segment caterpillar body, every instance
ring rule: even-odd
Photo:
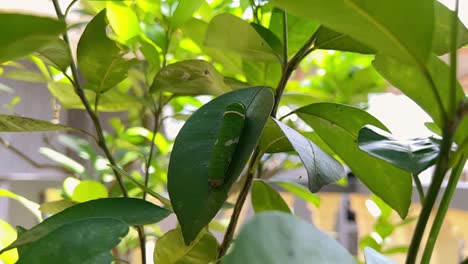
[[[212,188],[218,188],[224,184],[226,173],[233,156],[237,147],[242,130],[243,130],[246,116],[246,108],[241,102],[234,102],[227,106],[223,114],[223,119],[220,131],[217,138],[213,151],[211,155],[208,167],[208,181]]]

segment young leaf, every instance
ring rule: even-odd
[[[397,264],[394,261],[389,259],[385,256],[378,252],[372,248],[368,247],[367,246],[364,250],[365,260],[366,260],[366,264]]]
[[[252,187],[251,194],[252,205],[255,212],[258,213],[265,211],[279,211],[287,213],[291,213],[289,207],[278,192],[266,183],[260,180],[255,180]]]
[[[287,137],[285,135],[273,119],[274,118],[269,118],[262,133],[258,146],[263,153],[276,153],[294,151],[294,149]]]
[[[73,264],[91,263],[100,264],[109,264],[112,260],[111,249],[118,245],[121,239],[128,233],[129,229],[128,225],[121,220],[109,218],[95,218],[89,219],[81,220],[66,224],[53,231],[24,248],[20,253],[20,257],[17,264],[63,263],[66,259],[66,263]]]
[[[283,123],[274,119],[276,123],[291,143],[301,159],[301,160],[307,171],[308,175],[308,183],[309,189],[313,192],[317,192],[325,185],[338,181],[345,173],[342,165],[332,157],[321,149],[314,143]]]
[[[412,184],[412,179],[409,173],[370,155],[360,149],[357,143],[359,130],[364,126],[369,124],[386,130],[386,127],[374,117],[361,109],[344,105],[331,103],[316,103],[298,109],[294,112],[315,130],[315,131],[335,153],[341,157],[351,170],[369,189],[397,211],[402,218],[406,217],[411,200]]]
[[[10,224],[0,218],[0,246],[1,248],[5,247],[16,239],[17,235],[17,233],[13,227],[9,225]],[[18,254],[16,250],[11,250],[0,254],[0,263],[11,264],[15,263],[18,259]]]
[[[334,50],[346,51],[364,54],[374,54],[375,50],[357,41],[346,35],[332,30],[322,25],[318,30],[316,39],[314,45],[317,49]]]
[[[151,86],[151,92],[166,91],[181,95],[201,95],[199,94],[220,95],[232,89],[224,83],[224,77],[208,62],[201,60],[185,60],[171,64],[161,69],[155,77],[152,85]]]
[[[444,109],[440,109],[430,84],[424,74],[415,66],[404,64],[394,59],[378,54],[373,62],[373,65],[381,75],[415,102],[432,117],[435,123],[442,128],[442,114],[448,107],[450,103],[450,86],[449,75],[450,69],[448,65],[435,56],[431,56],[426,66],[431,76],[435,83],[436,89],[441,98]],[[456,93],[456,101],[459,102],[465,97],[462,86],[457,82]]]
[[[178,28],[186,23],[191,19],[193,15],[200,7],[203,3],[205,1],[201,0],[179,0],[178,5],[172,17],[170,26],[174,29]]]
[[[39,209],[39,205],[36,203],[22,196],[5,189],[0,189],[0,197],[6,197],[17,201],[23,205],[26,208],[35,216],[38,221],[42,221],[42,217],[38,209]]]
[[[108,197],[108,193],[107,188],[101,183],[96,181],[88,180],[84,180],[86,181],[81,181],[75,188],[73,192],[72,199],[74,201],[79,203],[93,200],[102,198],[106,198]]]
[[[306,188],[301,185],[294,182],[286,181],[272,180],[268,182],[270,182],[274,184],[279,186],[285,190],[293,194],[307,202],[311,203],[312,204],[317,207],[321,206],[320,205],[320,197],[315,194],[312,193]]]
[[[43,60],[46,63],[64,72],[69,67],[72,60],[67,44],[61,39],[57,38],[55,40],[47,44],[43,47],[38,50],[36,56]]]
[[[46,121],[35,119],[17,116],[9,115],[0,115],[0,132],[34,132],[45,131],[68,130],[72,130],[73,128],[57,124],[54,124]]]
[[[275,53],[268,43],[264,40],[250,24],[240,18],[228,13],[224,13],[217,16],[212,19],[208,26],[204,43],[207,47],[211,47],[236,52],[244,58],[254,60],[270,62],[276,62],[278,59]]]
[[[109,21],[109,24],[119,39],[124,43],[128,43],[132,39],[138,36],[140,32],[140,26],[138,18],[132,8],[123,3],[119,3],[118,1],[108,1],[106,7],[106,14]]]
[[[452,23],[454,12],[438,1],[434,1],[434,13],[435,23],[434,34],[432,44],[432,51],[438,55],[442,55],[450,51],[451,43],[450,44],[451,38],[446,36],[450,36],[452,29]],[[467,44],[468,42],[468,30],[462,22],[459,19],[457,23],[458,30],[457,45],[456,44],[457,49]]]
[[[299,0],[295,1],[283,0],[275,0],[274,2],[277,6],[294,14],[315,20],[336,31],[347,35],[379,52],[396,58],[402,61],[422,64],[426,62],[430,54],[434,27],[433,14],[433,1],[419,0],[410,1],[402,0],[384,0],[377,2],[373,1],[343,0],[332,0],[328,1],[314,0]]]
[[[156,223],[168,216],[171,212],[167,210],[141,199],[131,198],[106,198],[84,202],[68,208],[37,225],[31,229],[26,231],[13,243],[6,248],[2,249],[0,253],[9,249],[29,244],[43,237],[62,226],[81,220],[92,218],[111,218],[120,220],[131,226],[142,225]]]
[[[289,214],[278,212],[265,212],[257,215],[243,227],[237,238],[231,253],[223,259],[223,263],[228,264],[246,263],[253,264],[259,264],[310,263],[312,259],[314,263],[339,263],[343,264],[352,263],[356,263],[353,257],[336,241],[306,221],[297,218]]]
[[[185,245],[180,228],[177,228],[169,231],[157,240],[154,252],[154,263],[175,264],[179,263],[194,264],[201,264],[210,263],[216,260],[218,248],[218,243],[215,237],[206,231],[202,231],[190,245]]]
[[[418,175],[418,174],[434,164],[438,156],[440,149],[439,147],[440,143],[433,138],[417,138],[405,140],[400,140],[393,137],[390,133],[375,127],[369,126],[364,126],[359,132],[358,140],[360,149],[361,149],[373,156],[384,160],[400,168],[410,172],[414,175]]]
[[[88,88],[101,93],[106,91],[112,88],[126,78],[129,69],[137,60],[127,60],[120,54],[120,50],[114,41],[107,37],[106,32],[107,24],[105,20],[106,14],[106,10],[102,10],[99,14],[95,16],[87,26],[79,41],[77,49],[77,55],[78,63],[83,74],[88,82]]]
[[[273,106],[273,94],[270,88],[264,87],[254,87],[237,90],[220,96],[203,106],[189,118],[179,133],[175,141],[170,160],[168,172],[168,189],[173,207],[179,221],[186,244],[194,240],[202,228],[206,226],[216,214],[226,200],[230,187],[234,183],[241,173],[256,145]],[[212,189],[208,182],[208,166],[223,118],[223,113],[227,105],[234,102],[239,102],[246,106],[246,118],[243,130],[235,153],[225,177],[225,183],[217,189]]]
[[[0,63],[10,60],[16,59],[27,55],[43,47],[50,42],[54,41],[60,33],[62,33],[66,28],[64,23],[51,18],[21,14],[1,13],[0,16],[0,32],[2,32],[0,39]]]

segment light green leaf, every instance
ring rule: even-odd
[[[231,14],[225,13],[213,18],[209,24],[205,37],[204,43],[207,47],[211,47],[236,52],[244,58],[252,60],[271,62],[277,61],[277,57],[274,51],[269,45],[257,32],[249,23]]]
[[[293,194],[307,202],[311,203],[312,204],[317,207],[321,206],[320,205],[320,197],[315,194],[311,193],[308,189],[297,183],[288,181],[271,180],[268,182],[270,182],[279,186],[285,190]]]
[[[296,131],[285,124],[274,119],[276,123],[291,143],[301,159],[301,160],[307,171],[308,175],[308,187],[313,192],[318,192],[323,186],[337,181],[344,176],[345,172],[342,165],[332,157],[321,149],[314,143]]]
[[[69,50],[68,45],[61,39],[57,38],[38,50],[36,56],[43,60],[46,63],[64,72],[69,67],[72,60]]]
[[[383,255],[372,248],[368,247],[367,246],[364,250],[365,260],[366,260],[366,264],[395,264],[397,263],[392,260],[391,260]]]
[[[453,18],[454,12],[438,1],[434,1],[435,23],[434,33],[432,45],[432,51],[438,55],[442,55],[450,51],[451,43],[451,37],[450,39]],[[468,30],[462,22],[458,19],[457,25],[458,29],[457,44],[457,48],[460,48],[468,43]]]
[[[21,235],[14,243],[3,249],[0,253],[12,248],[30,244],[38,240],[57,229],[63,226],[74,222],[91,218],[111,218],[120,220],[132,226],[142,225],[156,223],[167,217],[171,212],[167,210],[141,199],[131,198],[106,198],[80,203],[64,210],[21,234]]]
[[[276,123],[273,118],[269,118],[262,133],[258,146],[263,153],[276,153],[294,151],[294,149],[290,142]]]
[[[249,23],[266,42],[271,48],[275,53],[278,59],[281,63],[284,63],[283,52],[284,54],[284,49],[280,39],[269,29],[262,26],[262,25],[254,23]]]
[[[359,142],[359,147],[371,155],[386,161],[400,168],[410,172],[414,175],[417,175],[434,164],[438,156],[440,149],[440,142],[434,138],[417,138],[405,140],[396,139],[389,133],[380,129],[370,126],[364,126],[359,132],[358,140]]]
[[[252,205],[255,212],[258,213],[265,211],[279,211],[287,213],[291,213],[289,207],[278,192],[266,183],[260,180],[255,180],[252,187],[251,194]]]
[[[215,237],[206,231],[202,231],[190,245],[185,245],[182,234],[179,228],[169,231],[157,240],[154,252],[154,263],[167,264],[177,264],[181,263],[188,264],[205,264],[216,260],[218,248],[218,243]]]
[[[155,77],[151,88],[151,92],[162,91],[166,91],[181,95],[197,95],[202,94],[219,95],[231,90],[231,88],[224,83],[224,77],[208,62],[201,60],[186,60],[171,64],[161,69]]]
[[[294,112],[315,130],[315,131],[332,150],[349,166],[351,170],[371,191],[377,195],[399,213],[402,218],[406,217],[411,200],[412,184],[412,179],[409,173],[377,158],[371,156],[367,153],[359,149],[357,142],[359,130],[364,126],[369,124],[387,130],[385,126],[374,117],[361,109],[345,105],[330,103],[316,103],[298,109]]]
[[[124,43],[128,43],[132,39],[138,36],[140,32],[139,20],[137,16],[130,6],[120,2],[116,1],[108,1],[106,7],[106,13],[109,24],[113,30],[116,34],[119,40],[120,40]]]
[[[244,59],[242,63],[242,71],[246,77],[247,81],[250,85],[263,85],[272,87],[276,87],[281,77],[282,71],[281,67],[279,63],[274,63],[255,61]]]
[[[376,51],[359,42],[355,40],[350,37],[323,26],[318,29],[316,39],[314,43],[314,47],[318,49],[332,50],[336,50],[354,52],[364,54],[374,54]]]
[[[347,35],[377,51],[407,62],[422,64],[426,62],[430,54],[434,27],[433,15],[434,11],[433,1],[419,0],[408,1],[404,0],[383,0],[378,2],[371,0],[331,0],[327,1],[317,0],[298,0],[294,1],[284,0],[275,0],[274,2],[277,6],[294,14],[315,20],[336,31]]]
[[[11,243],[15,240],[17,236],[17,232],[16,231],[13,227],[9,225],[9,223],[1,219],[0,220],[0,248],[1,248],[5,247]],[[7,264],[15,264],[18,259],[18,254],[16,249],[15,249],[7,251],[1,254],[0,255],[0,263]]]
[[[21,14],[5,13],[0,13],[0,32],[3,32],[0,36],[0,63],[10,60],[13,60],[27,55],[43,47],[50,42],[54,41],[61,32],[65,31],[65,25],[64,23],[51,18]]]
[[[57,151],[50,148],[43,147],[39,148],[39,153],[40,153],[46,156],[52,160],[60,164],[74,172],[78,174],[82,174],[86,171],[85,170],[84,166],[67,156]]]
[[[38,204],[22,196],[5,189],[0,189],[0,197],[6,197],[17,201],[23,205],[26,208],[35,216],[38,221],[41,221],[42,219],[41,213],[40,213]]]
[[[252,87],[238,90],[224,94],[203,106],[189,118],[179,133],[175,141],[170,160],[168,174],[168,189],[172,204],[179,221],[186,244],[194,240],[199,232],[207,225],[216,214],[226,200],[229,190],[241,173],[256,145],[273,106],[273,94],[271,89],[266,87]],[[212,189],[208,182],[208,165],[223,118],[223,114],[227,105],[233,102],[242,102],[247,108],[245,124],[237,148],[225,177],[225,183],[217,189]]]
[[[69,130],[73,129],[73,128],[57,124],[54,124],[46,121],[24,117],[17,116],[11,115],[0,115],[0,132],[31,132],[48,131],[65,130]]]
[[[386,56],[377,55],[373,63],[378,72],[392,84],[415,102],[432,117],[435,123],[442,128],[442,114],[444,110],[439,108],[437,101],[429,82],[424,74],[415,66],[408,65]],[[435,56],[431,56],[426,66],[436,86],[436,90],[440,96],[444,109],[448,109],[450,102],[450,86],[449,75],[450,69],[448,65]],[[457,105],[465,96],[461,86],[457,81],[456,99]]]
[[[186,23],[191,19],[193,14],[198,10],[204,1],[205,0],[179,0],[178,5],[175,11],[171,20],[171,27],[174,29],[178,28]]]
[[[282,264],[286,263],[291,264],[316,263],[338,263],[343,264],[352,263],[356,263],[353,257],[336,241],[306,221],[297,218],[289,214],[278,212],[265,212],[257,215],[243,227],[236,240],[233,248],[230,254],[223,259],[223,264],[236,264],[240,263],[259,264]]]
[[[140,43],[141,45],[140,50],[144,56],[147,61],[156,69],[159,70],[161,66],[160,57],[159,51],[158,50],[155,43],[149,39],[145,37],[140,38]]]
[[[84,202],[101,198],[106,198],[108,197],[108,193],[107,188],[101,183],[96,181],[88,180],[84,180],[86,181],[81,181],[75,188],[73,192],[72,199],[73,201],[80,202]]]
[[[31,70],[25,69],[14,69],[7,71],[3,74],[2,73],[2,77],[7,78],[13,80],[25,82],[35,82],[42,83],[47,81],[47,77],[42,74],[39,72]]]
[[[106,218],[89,219],[81,220],[63,225],[45,236],[32,243],[22,250],[17,264],[63,263],[66,259],[66,264],[109,264],[112,260],[111,249],[118,245],[121,239],[128,233],[129,229],[126,223],[118,219]]]
[[[77,49],[77,55],[78,63],[83,74],[88,82],[87,87],[97,92],[104,92],[112,88],[126,78],[129,69],[137,60],[127,60],[120,54],[120,50],[114,41],[107,37],[106,32],[107,25],[105,19],[106,11],[104,10],[97,14],[87,26],[80,39]]]
[[[49,214],[56,214],[76,204],[76,203],[67,199],[64,199],[60,200],[49,202],[44,203],[40,205],[39,210],[44,213]]]

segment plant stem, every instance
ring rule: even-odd
[[[461,156],[457,163],[452,170],[447,187],[443,197],[441,201],[434,221],[431,229],[429,235],[424,251],[422,258],[421,263],[429,263],[439,233],[445,216],[452,200],[453,195],[456,189],[457,184],[460,178],[466,159],[464,156]]]
[[[456,100],[457,76],[457,48],[458,26],[459,0],[455,0],[455,9],[453,15],[452,23],[451,28],[451,39],[450,62],[450,87],[451,87],[449,95],[450,101],[448,112],[450,117],[455,116],[457,107]]]
[[[406,262],[408,264],[415,264],[417,255],[426,226],[433,207],[437,198],[442,183],[445,175],[449,167],[449,156],[452,143],[453,132],[450,126],[444,128],[443,139],[441,146],[439,156],[436,165],[431,183],[425,199],[423,205],[423,207],[416,226],[415,231],[412,238],[407,257]]]
[[[421,182],[419,178],[419,175],[412,175],[417,189],[421,204],[424,203],[424,190]]]
[[[150,173],[151,161],[153,157],[155,141],[156,135],[159,129],[160,119],[161,112],[163,107],[161,101],[161,96],[159,97],[158,106],[155,113],[154,111],[154,121],[152,133],[153,133],[151,140],[151,144],[150,149],[147,160],[145,170],[144,186],[148,189],[149,179]],[[143,191],[143,198],[145,201],[146,197],[146,191]]]

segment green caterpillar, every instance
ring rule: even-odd
[[[227,106],[223,114],[223,119],[220,131],[213,150],[208,167],[208,181],[212,188],[217,188],[223,185],[226,172],[234,154],[239,141],[239,139],[243,129],[246,116],[246,108],[241,102],[234,102]]]

